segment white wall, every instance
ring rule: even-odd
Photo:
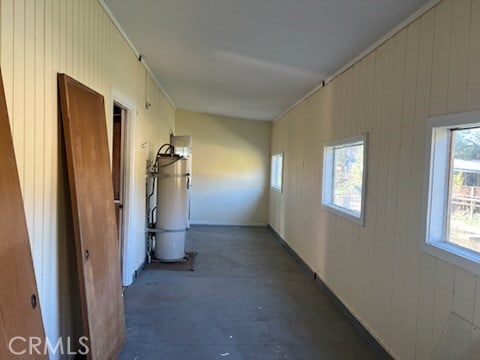
[[[145,69],[97,0],[0,0],[0,63],[3,74],[7,102],[24,201],[35,271],[47,335],[54,344],[58,336],[78,335],[79,309],[71,224],[68,220],[69,205],[65,185],[65,169],[58,129],[56,72],[64,72],[104,95],[110,144],[112,135],[112,89],[134,105],[133,144],[130,162],[132,173],[128,258],[124,268],[125,283],[131,282],[133,271],[140,266],[144,258],[144,188],[145,161],[161,143],[168,141],[168,130],[174,128],[175,110],[152,80],[146,76]],[[147,111],[144,106],[145,96],[153,106]]]
[[[272,152],[285,151],[285,178],[283,194],[270,192],[270,224],[318,274],[355,315],[394,356],[401,359],[427,359],[431,357],[450,313],[454,312],[480,327],[480,281],[477,276],[439,260],[421,251],[420,246],[425,234],[421,224],[426,142],[426,119],[428,115],[451,113],[480,108],[480,0],[445,0],[274,123],[272,134]],[[328,140],[352,136],[369,131],[368,180],[365,228],[328,212],[321,207],[322,143]]]
[[[267,225],[268,219],[268,196],[270,165],[270,150],[271,122],[265,122],[231,118],[181,110],[176,111],[176,134],[181,135],[192,135],[192,143],[193,155],[192,169],[191,218],[193,224]]]

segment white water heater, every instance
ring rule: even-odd
[[[187,181],[188,175],[186,167],[187,160],[183,156],[168,154],[159,154],[157,160],[157,214],[155,244],[154,254],[156,259],[166,262],[174,262],[182,259],[185,255],[185,242],[187,223],[186,212],[187,214]]]

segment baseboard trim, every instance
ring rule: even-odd
[[[303,267],[306,272],[315,280],[317,284],[322,290],[335,304],[354,327],[371,346],[373,347],[380,357],[380,359],[390,360],[394,359],[388,352],[368,330],[355,316],[324,282],[310,267],[270,225],[267,226],[272,232],[278,241],[295,260],[299,264]]]
[[[239,223],[241,224],[235,223],[218,223],[206,221],[190,221],[190,225],[201,226],[227,226],[248,227],[267,227],[270,226],[266,223]]]

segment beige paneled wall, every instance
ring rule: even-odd
[[[270,165],[270,149],[271,123],[267,122],[238,119],[181,110],[176,110],[176,131],[178,135],[192,135],[192,164],[191,217],[192,224],[266,225],[268,218],[268,197]]]
[[[145,69],[97,0],[0,0],[0,63],[4,78],[5,88],[24,200],[31,245],[46,331],[51,341],[55,343],[58,336],[67,336],[74,333],[74,324],[79,312],[76,296],[75,271],[71,226],[67,221],[69,205],[66,201],[64,176],[65,168],[62,162],[57,113],[57,72],[64,72],[89,86],[104,95],[110,144],[112,133],[112,93],[118,94],[134,106],[131,119],[132,138],[129,162],[131,168],[129,202],[130,213],[127,232],[128,242],[125,250],[128,255],[123,267],[124,283],[130,283],[134,272],[144,261],[144,178],[146,157],[152,156],[157,147],[168,140],[169,130],[174,128],[175,110],[152,80],[146,74]],[[144,106],[146,98],[153,105],[147,111]]]
[[[444,0],[340,76],[274,123],[272,134],[272,152],[285,151],[284,194],[270,192],[270,224],[318,274],[368,329],[396,357],[402,359],[427,359],[431,357],[450,313],[454,312],[480,327],[480,281],[478,277],[435,258],[421,251],[419,246],[423,240],[422,215],[426,138],[426,116],[433,114],[442,114],[480,108],[480,0]],[[369,132],[369,140],[366,224],[362,227],[328,212],[321,207],[323,141],[356,135],[362,132]]]

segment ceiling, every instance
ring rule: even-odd
[[[272,120],[311,90],[425,4],[427,0],[153,0],[104,0],[116,19],[145,60],[155,76],[178,108],[214,114],[257,120]]]

